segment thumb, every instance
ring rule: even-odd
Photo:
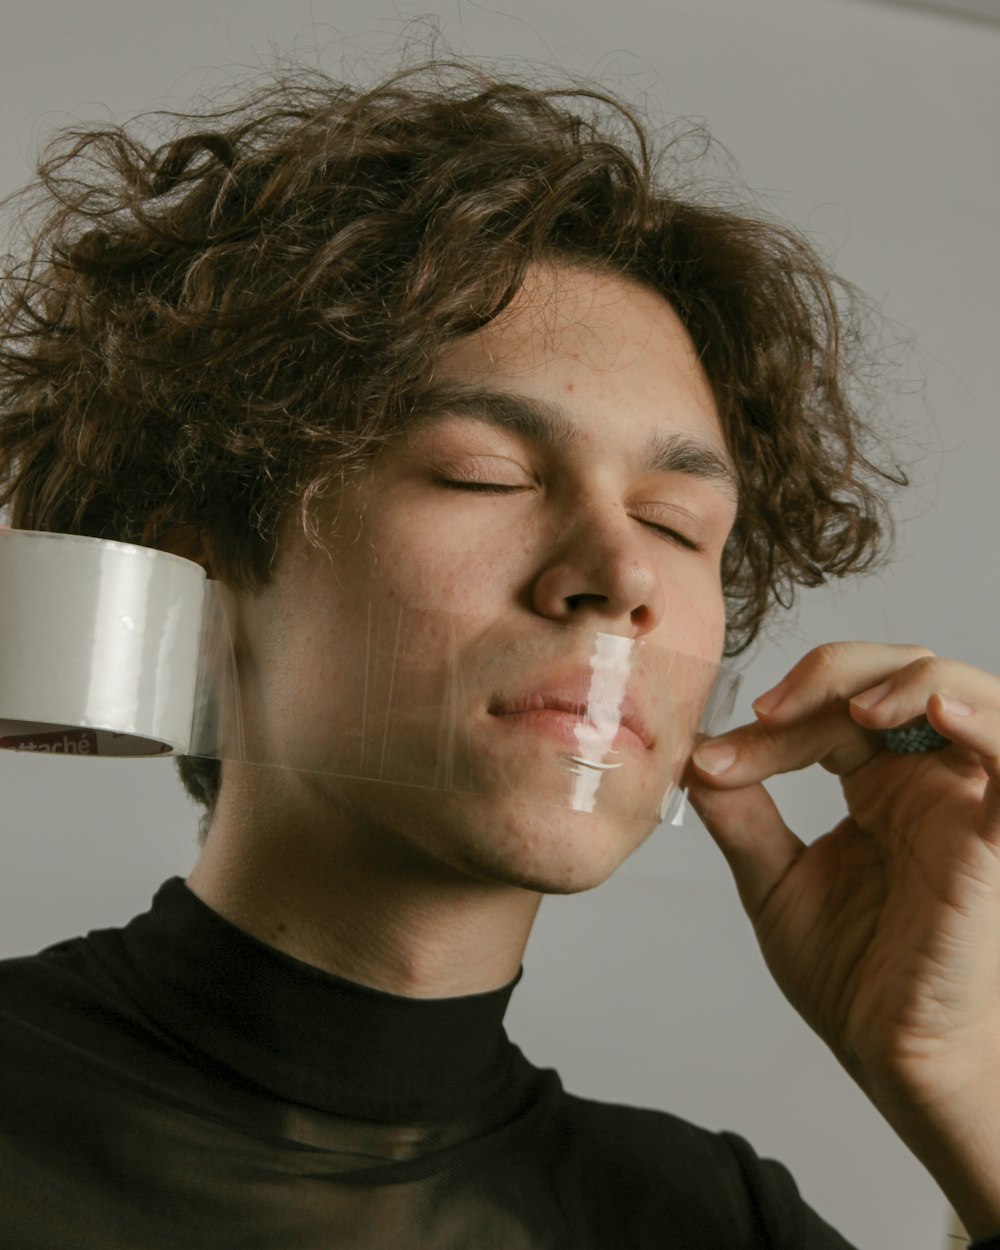
[[[741,901],[751,920],[755,920],[770,894],[798,858],[806,845],[786,825],[771,797],[762,784],[757,783],[733,790],[722,790],[690,778],[688,792],[689,800],[725,857],[733,874]]]

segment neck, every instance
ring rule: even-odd
[[[542,895],[519,886],[475,879],[443,864],[387,831],[369,827],[362,830],[343,811],[321,823],[290,817],[284,806],[273,820],[264,805],[224,802],[222,795],[207,840],[186,884],[205,904],[245,932],[298,959],[362,985],[411,998],[444,998],[493,991],[515,979]]]

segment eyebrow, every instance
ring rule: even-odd
[[[548,449],[562,451],[579,439],[579,431],[567,412],[559,404],[515,393],[441,384],[430,387],[422,396],[414,415],[425,420],[448,414],[469,417],[519,434]],[[739,493],[737,474],[728,456],[710,443],[689,434],[657,432],[643,446],[641,465],[644,471],[683,474],[716,485],[735,501]]]

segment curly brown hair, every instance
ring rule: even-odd
[[[283,74],[230,109],[158,115],[155,141],[140,139],[141,125],[63,131],[45,152],[35,183],[15,204],[30,233],[25,255],[6,264],[0,317],[0,503],[15,527],[90,535],[155,546],[184,531],[203,535],[216,577],[250,592],[267,583],[280,523],[297,507],[308,530],[309,502],[404,425],[443,345],[480,328],[508,305],[532,261],[563,258],[629,275],[661,292],[684,321],[712,386],[740,480],[740,511],[723,559],[730,655],[747,648],[775,604],[790,605],[795,588],[870,568],[888,545],[887,486],[906,477],[872,460],[869,427],[852,386],[862,304],[800,235],[760,213],[720,206],[686,187],[685,131],[654,147],[635,111],[611,94],[579,84],[556,89],[494,78],[477,68],[447,60],[403,71],[370,89],[346,86],[312,70]],[[220,785],[218,765],[190,759],[179,762],[186,789],[211,811]]]

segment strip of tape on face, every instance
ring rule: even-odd
[[[327,637],[298,625],[293,605],[285,605],[266,628],[244,629],[239,595],[207,579],[200,565],[166,553],[106,540],[9,530],[0,532],[0,747],[16,751],[102,756],[197,755],[241,766],[289,770],[312,786],[350,780],[473,795],[482,802],[511,802],[657,824],[678,800],[683,770],[698,734],[719,732],[731,711],[737,679],[714,662],[594,628],[570,628],[546,621],[498,622],[487,628],[449,613],[345,600],[342,613],[324,625]]]
[[[323,778],[348,779],[476,796],[467,816],[474,823],[487,812],[508,811],[515,826],[525,810],[556,809],[652,827],[675,812],[683,773],[697,737],[719,732],[731,711],[739,679],[712,661],[582,624],[570,626],[516,613],[488,625],[458,614],[390,603],[354,603],[347,593],[316,633],[315,622],[301,629],[293,618],[274,628],[280,609],[256,616],[249,636],[237,625],[234,670],[239,699],[222,720],[233,732],[214,745],[210,735],[200,753],[308,774],[314,791]],[[235,603],[224,610],[229,621],[241,619]],[[354,787],[352,801],[364,804],[364,796]]]
[[[682,796],[682,777],[694,746],[701,737],[721,732],[733,709],[740,678],[709,659],[688,655],[639,638],[631,638],[593,628],[567,627],[553,622],[533,621],[527,636],[511,635],[500,625],[462,651],[462,669],[475,692],[470,743],[477,772],[477,789],[497,794],[519,790],[557,808],[653,826],[677,812]]]

